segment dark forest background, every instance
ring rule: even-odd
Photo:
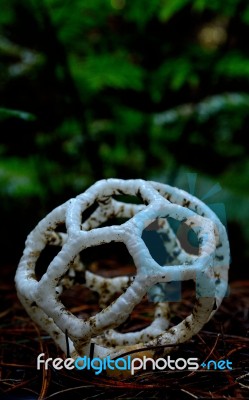
[[[211,206],[227,225],[232,251],[231,279],[242,279],[248,276],[249,250],[249,155],[248,138],[249,112],[249,4],[247,0],[148,0],[0,0],[0,187],[1,209],[1,262],[15,269],[22,252],[27,234],[51,209],[81,192],[98,179],[113,177],[154,179],[188,190]]]

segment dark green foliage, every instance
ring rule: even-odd
[[[48,209],[83,190],[97,179],[112,177],[168,178],[173,185],[181,170],[199,172],[220,183],[224,189],[248,197],[249,169],[247,138],[249,97],[249,55],[246,40],[249,30],[249,8],[247,0],[231,0],[224,2],[216,0],[149,0],[70,0],[2,0],[0,18],[0,130],[1,134],[0,157],[0,194],[6,200],[4,211],[12,214],[16,199],[26,202],[37,202],[36,219],[40,218]]]

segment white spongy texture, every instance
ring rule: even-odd
[[[165,184],[137,179],[133,180],[108,179],[97,182],[83,193],[56,208],[43,219],[28,236],[25,249],[17,270],[15,279],[18,297],[32,319],[51,335],[65,353],[69,342],[70,356],[89,355],[91,344],[94,345],[94,356],[101,357],[108,355],[114,357],[134,348],[139,344],[143,347],[164,346],[181,343],[187,340],[197,333],[216,311],[227,291],[228,273],[230,254],[226,229],[213,211],[197,198],[182,190]],[[86,269],[80,258],[80,253],[85,249],[111,242],[122,242],[132,257],[136,268],[135,277],[123,276],[111,278],[100,276]],[[190,280],[196,281],[196,300],[191,314],[176,326],[169,328],[169,304],[163,300],[163,292],[168,282]],[[66,309],[60,300],[62,292],[75,284],[79,273],[84,279],[83,285],[98,293],[101,311],[85,320],[79,318]],[[155,299],[154,318],[149,326],[137,332],[120,333],[114,329],[125,322],[136,305],[140,303],[148,291],[153,294]],[[152,257],[142,237],[143,232],[156,223],[156,230],[162,240],[170,262],[162,266]],[[168,219],[173,219],[193,230],[198,241],[198,254],[191,254],[184,250]],[[36,264],[43,249],[51,245],[59,246],[60,250],[48,266],[39,280],[36,273]],[[117,196],[136,196],[143,204],[132,204],[116,200]],[[114,218],[121,218],[127,221],[119,225],[104,226],[107,221]],[[63,223],[66,228],[66,233],[57,231]],[[109,303],[115,294],[119,294],[115,301]],[[85,210],[89,216],[82,221]]]

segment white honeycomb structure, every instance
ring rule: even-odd
[[[182,190],[160,183],[141,180],[130,180],[109,179],[98,181],[83,193],[56,208],[43,219],[28,236],[25,249],[17,270],[15,279],[18,297],[32,319],[42,327],[54,340],[65,353],[69,350],[71,357],[89,355],[90,349],[94,344],[94,357],[105,357],[109,355],[113,358],[138,347],[164,346],[182,343],[197,333],[216,311],[226,293],[228,278],[229,258],[229,244],[225,228],[212,210],[197,198]],[[169,303],[162,301],[156,302],[154,308],[154,318],[149,326],[137,332],[120,333],[116,330],[129,316],[134,308],[150,290],[155,291],[156,298],[160,299],[160,290],[166,282],[192,280],[196,282],[196,300],[191,314],[176,326],[169,327]],[[86,270],[80,259],[80,253],[85,249],[111,242],[120,242],[124,243],[136,266],[136,275],[132,277],[126,276],[107,278]],[[66,309],[60,299],[61,293],[76,282],[77,272],[85,276],[83,285],[98,293],[101,311],[85,320],[79,318]],[[158,233],[164,240],[163,244],[172,261],[169,265],[159,265],[152,257],[142,237],[142,233],[152,222],[156,223]],[[198,241],[198,254],[189,254],[183,248],[167,218],[171,218],[185,224],[194,231]],[[48,266],[42,277],[38,279],[36,271],[36,264],[43,249],[50,245],[59,245],[61,249]],[[143,204],[131,204],[115,199],[120,195],[137,196]],[[113,217],[128,219],[122,225],[102,226]],[[82,214],[93,205],[97,205],[88,218],[82,221]],[[57,232],[61,225],[65,223],[66,233]],[[110,300],[115,293],[120,295],[111,304]]]

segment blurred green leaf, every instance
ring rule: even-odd
[[[0,21],[0,33],[1,31],[1,27],[11,23],[13,22],[15,13],[14,12],[11,2],[8,0],[1,0],[1,4]]]
[[[136,91],[141,91],[143,88],[143,78],[144,74],[141,67],[129,61],[125,55],[119,53],[115,54],[98,54],[89,56],[85,59],[78,59],[74,57],[71,58],[71,65],[72,71],[78,81],[82,79],[90,90],[96,92],[108,87],[119,89],[132,89]]]
[[[224,3],[223,4],[221,9],[221,4],[219,1],[215,0],[194,0],[192,3],[193,9],[201,12],[205,10],[211,10],[215,12],[221,12],[221,10],[224,15],[234,15],[236,8],[240,2],[240,0],[228,0]]]
[[[239,53],[238,51],[234,52],[231,52],[219,60],[216,66],[215,70],[216,74],[220,77],[235,78],[244,78],[249,79],[249,57]]]
[[[158,14],[158,12],[161,8],[161,0],[151,0],[147,3],[145,8],[144,5],[144,1],[142,0],[138,0],[134,1],[128,2],[126,4],[125,15],[128,21],[131,21],[137,24],[140,29],[144,28],[145,24]]]
[[[12,157],[7,159],[2,158],[0,161],[0,193],[6,196],[17,198],[19,197],[21,198],[30,196],[34,196],[43,197],[44,190],[39,180],[37,173],[37,169],[38,165],[34,158],[23,159],[15,157]]]
[[[150,79],[151,83],[151,90],[153,98],[156,102],[160,102],[162,97],[167,89],[168,88],[176,92],[181,89],[185,85],[192,86],[193,82],[193,78],[195,79],[193,70],[193,66],[187,58],[180,57],[175,59],[169,58],[163,63],[160,66],[153,74]],[[198,77],[196,81],[198,83]]]
[[[189,3],[189,0],[173,0],[175,1],[167,0],[163,0],[162,2],[160,11],[159,16],[161,20],[165,22],[166,21],[170,19],[173,15],[179,11],[185,6]]]
[[[205,0],[194,0],[193,3],[193,8],[197,11],[202,11],[206,8],[207,4],[207,1]]]
[[[248,26],[249,24],[249,6],[248,4],[241,16],[244,23],[245,22]]]

